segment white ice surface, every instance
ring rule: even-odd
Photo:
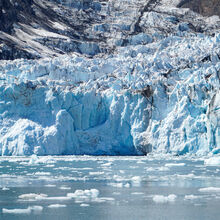
[[[2,213],[9,214],[29,214],[33,213],[36,214],[40,214],[42,212],[43,208],[42,206],[28,206],[28,208],[24,209],[8,209],[4,208],[2,209]]]
[[[175,201],[177,197],[176,195],[172,194],[171,194],[167,196],[159,195],[157,195],[153,196],[153,201],[156,203],[164,203],[171,202],[175,202]]]
[[[52,204],[47,206],[49,207],[47,208],[63,208],[67,206],[64,204]]]
[[[189,32],[187,23],[173,24],[169,13],[184,15],[188,9],[176,9],[177,0],[170,0],[163,4],[165,13],[159,13],[152,11],[144,13],[140,22],[141,27],[151,27],[156,32],[150,34],[140,33],[131,37],[127,46],[118,47],[115,53],[90,59],[80,55],[74,54],[36,60],[30,60],[20,59],[12,61],[1,61],[0,66],[0,155],[67,155],[71,154],[82,155],[144,155],[152,151],[159,154],[170,153],[176,155],[190,154],[203,155],[219,153],[220,137],[220,102],[219,81],[220,61],[218,56],[220,49],[220,34],[206,35],[202,33]],[[155,28],[159,25],[165,27],[170,26],[175,30],[170,34],[161,35],[160,31]],[[25,38],[32,43],[31,36],[28,36],[17,28],[16,32],[19,37],[13,40],[21,41]],[[30,159],[30,164],[46,163],[34,157]],[[38,34],[43,36],[50,34],[42,30]],[[83,50],[90,50],[89,45],[85,44]],[[56,34],[51,37],[63,37]],[[36,48],[43,46],[36,43]],[[47,49],[38,48],[43,51]],[[216,18],[211,18],[215,22]]]
[[[220,188],[216,187],[208,187],[206,188],[200,188],[199,190],[200,192],[204,192],[207,193],[205,192],[216,193],[220,193]]]
[[[220,157],[219,156],[217,157],[212,157],[208,159],[206,159],[204,160],[204,164],[207,166],[220,166]]]

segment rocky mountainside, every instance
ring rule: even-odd
[[[0,28],[1,50],[0,57],[1,59],[30,58],[51,57],[70,52],[75,52],[84,53],[88,55],[94,55],[101,52],[106,52],[107,50],[105,37],[98,36],[91,36],[89,29],[94,24],[99,23],[106,17],[100,13],[99,14],[101,5],[98,2],[94,3],[91,1],[76,1],[70,4],[66,1],[61,3],[57,1],[39,0],[14,0],[10,1],[4,0],[0,0],[0,15],[1,23]],[[85,51],[85,46],[88,49]]]
[[[181,1],[178,6],[180,7],[189,8],[194,11],[205,16],[209,16],[216,15],[220,16],[220,1],[218,0],[183,0],[185,1]]]
[[[220,153],[220,35],[219,31],[220,21],[218,16],[205,17],[185,7],[188,2],[177,0],[112,0],[108,1],[76,0],[0,0],[1,33],[0,76],[0,155],[64,155],[68,154],[113,155],[144,155],[150,152],[161,153],[169,153],[177,155],[188,154],[206,155]]]
[[[63,54],[79,53],[91,57],[100,54],[108,54],[113,53],[118,46],[127,46],[132,36],[138,33],[144,33],[152,35],[156,32],[164,36],[176,32],[176,27],[184,29],[183,24],[188,26],[190,32],[205,32],[212,35],[214,29],[219,28],[219,23],[213,24],[187,10],[179,12],[170,8],[177,6],[184,7],[189,7],[198,12],[207,15],[215,14],[215,10],[219,8],[217,1],[212,0],[212,9],[205,6],[211,1],[203,1],[199,0],[189,1],[183,1],[177,0],[173,1],[155,0],[143,0],[139,1],[129,0],[98,0],[96,1],[90,0],[11,0],[0,0],[0,59],[12,60],[18,58],[24,58],[31,59],[45,57],[54,57]],[[148,12],[153,12],[158,14],[158,18],[144,24],[144,15]],[[160,23],[161,16],[164,17],[167,13],[172,16],[173,21]],[[165,7],[170,6],[169,11]],[[156,40],[156,36],[152,37]]]

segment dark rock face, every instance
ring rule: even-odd
[[[194,11],[205,16],[219,15],[220,17],[220,1],[218,0],[183,0],[179,5],[179,7],[188,8],[189,8]]]
[[[1,21],[0,26],[0,30],[11,34],[12,33],[13,25],[16,22],[18,22],[22,20],[24,21],[25,19],[27,22],[28,18],[24,15],[31,15],[34,13],[31,7],[31,6],[33,3],[33,1],[31,0],[20,0],[16,1],[12,0],[13,1],[4,0],[0,0],[0,19]]]
[[[105,40],[104,38],[99,38],[96,36],[89,36],[86,30],[94,23],[99,23],[104,18],[97,14],[100,8],[98,4],[95,4],[88,1],[81,1],[81,4],[74,4],[75,8],[71,5],[61,4],[62,3],[56,0],[52,1],[44,0],[0,0],[0,59],[6,59],[27,58],[29,59],[42,57],[46,56],[42,52],[46,53],[51,57],[66,53],[73,52],[84,53],[83,47],[82,43],[87,43],[93,49],[86,54],[92,56],[101,52],[105,52],[105,47],[101,46]],[[93,48],[97,48],[94,51]]]

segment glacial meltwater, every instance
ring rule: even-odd
[[[218,157],[214,162],[204,158],[182,157],[172,157],[168,156],[160,157],[151,156],[141,157],[111,157],[79,156],[59,156],[38,157],[34,155],[30,157],[0,157],[0,220],[22,220],[29,219],[33,220],[38,219],[54,220],[58,219],[67,220],[93,220],[97,219],[102,220],[138,220],[142,219],[153,220],[161,219],[178,220],[186,219],[199,220],[203,219],[216,220],[220,213],[220,167],[217,162]]]

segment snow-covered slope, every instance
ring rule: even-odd
[[[109,36],[107,44],[115,47],[113,51],[91,58],[77,53],[73,54],[60,55],[55,58],[43,58],[36,60],[21,59],[12,61],[1,60],[0,67],[0,155],[29,155],[34,153],[39,155],[56,154],[128,155],[143,155],[149,152],[182,154],[189,153],[201,154],[216,153],[220,152],[220,94],[219,90],[220,82],[220,35],[217,28],[219,24],[217,17],[205,18],[186,9],[174,8],[178,1],[173,1],[173,7],[169,7],[162,1],[151,1],[146,4],[144,10],[138,11],[139,19],[130,26],[129,33],[125,32],[114,38],[120,31],[106,30],[107,25],[116,25],[115,21],[94,26],[101,32]],[[118,27],[125,27],[124,21],[129,21],[129,14],[118,14]],[[85,44],[82,50],[93,51],[91,47]],[[135,5],[138,1],[126,1],[127,4]],[[119,3],[118,8],[123,7]],[[71,1],[61,1],[66,3]]]

